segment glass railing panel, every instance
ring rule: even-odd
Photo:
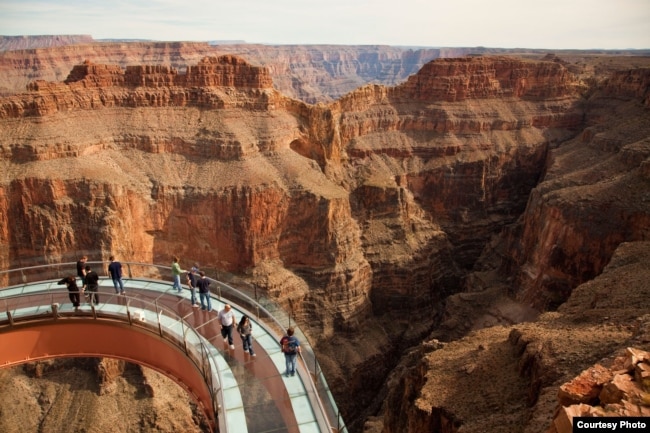
[[[127,279],[123,279],[124,282],[127,287],[135,289],[142,289],[150,287],[152,283],[147,281],[141,280]]]
[[[319,424],[315,421],[307,423],[299,424],[299,427],[300,433],[322,433],[322,431],[320,428]]]
[[[194,346],[198,347],[204,345],[205,343],[201,336],[197,333],[190,327],[187,327],[191,330],[186,329],[185,335],[185,339],[188,346]]]
[[[159,321],[168,333],[173,333],[178,341],[182,341],[185,330],[185,326],[182,321],[179,317],[170,317],[166,315],[164,310],[159,310]]]
[[[228,411],[229,411],[235,408],[242,408],[244,407],[240,392],[238,386],[232,386],[230,387],[224,387],[223,389],[224,405]],[[227,376],[227,373],[223,372],[226,374],[223,374]]]
[[[0,291],[0,297],[6,297],[13,296],[30,293],[47,291],[53,288],[53,286],[56,291],[62,289],[62,286],[59,286],[54,283],[50,282],[42,282],[42,283],[11,287]]]
[[[320,396],[326,416],[334,426],[341,426],[340,418],[333,398],[307,340],[286,312],[253,286],[233,278],[235,286],[212,280],[213,308],[216,312],[226,303],[237,304],[240,309],[238,318],[243,310],[259,325],[256,329],[267,328],[263,332],[254,336],[256,341],[267,353],[279,375],[285,368],[284,357],[274,335],[282,335],[287,326],[294,326],[297,335],[303,345],[303,356],[307,369],[316,377],[315,384],[308,375],[308,383],[302,385],[304,394],[307,387]],[[165,338],[178,339],[177,345],[183,346],[183,338],[187,341],[188,352],[191,347],[197,349],[201,338],[192,336],[187,330],[184,320],[173,313],[164,312],[159,318],[157,312],[161,311],[160,307],[151,307],[138,303],[136,299],[129,297],[128,308],[133,323],[137,324],[141,318],[148,326],[157,325],[160,319]],[[125,284],[133,289],[146,289],[159,294],[154,296],[144,295],[150,301],[162,300],[161,296],[172,290],[170,267],[141,263],[122,262],[125,269]],[[6,272],[0,271],[0,279],[4,282],[11,280],[24,285],[10,288],[13,292],[0,291],[0,301],[10,293],[16,294],[23,293],[25,287],[24,283],[37,278],[50,280],[27,290],[46,291],[56,290],[62,287],[51,281],[53,277],[59,279],[66,275],[76,273],[75,263],[68,263]],[[107,263],[100,263],[92,268],[102,275],[100,299],[103,303],[97,307],[98,314],[126,314],[125,301],[113,298],[106,298],[106,290],[112,290],[112,282],[104,276]],[[268,403],[262,398],[257,397],[253,398],[246,397],[243,402],[251,407],[263,406]],[[70,312],[72,307],[65,293],[60,299],[59,312]],[[88,304],[82,304],[82,314],[90,310]],[[40,314],[48,314],[49,309],[35,310]],[[189,299],[189,291],[183,291],[182,298]],[[201,356],[196,356],[197,363],[201,362]],[[236,373],[240,382],[242,378],[241,373]],[[183,312],[189,317],[192,310]],[[217,346],[221,347],[218,337],[216,337]],[[131,279],[134,278],[150,278],[150,280]],[[228,363],[219,354],[222,363]],[[6,317],[7,313],[1,313],[0,318]],[[120,307],[107,306],[113,304]],[[168,304],[169,298],[164,298]],[[210,327],[215,328],[214,322]],[[0,310],[4,309],[0,303]]]
[[[265,332],[264,334],[255,336],[254,341],[258,343],[263,349],[267,354],[271,355],[282,352],[277,340]]]

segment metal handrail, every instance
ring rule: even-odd
[[[120,320],[132,326],[137,326],[146,329],[151,329],[156,326],[159,336],[181,350],[200,372],[209,391],[212,402],[211,408],[215,420],[219,420],[218,411],[220,401],[224,401],[221,372],[217,369],[206,371],[206,364],[210,366],[210,357],[217,364],[210,352],[203,336],[197,332],[180,316],[173,311],[156,303],[123,295],[121,296],[109,296],[109,301],[113,299],[126,300],[126,305],[119,303],[102,302],[103,305],[117,305],[126,309],[124,316],[118,311],[104,312],[91,305],[91,312],[94,319],[110,318],[112,320]],[[47,289],[47,298],[50,303],[41,303],[42,306],[48,306],[52,308],[51,315],[44,316],[41,312],[22,315],[13,315],[8,307],[10,301],[37,296],[41,301],[44,299],[42,291],[17,294],[3,297],[6,312],[10,326],[14,326],[22,322],[49,319],[59,320],[68,318],[77,319],[79,315],[62,313],[58,308],[58,298],[66,299],[70,292],[66,289]],[[156,324],[132,320],[130,307],[132,301],[136,301],[140,304],[139,309],[153,312],[158,320]],[[181,324],[181,338],[174,338],[176,334],[169,332],[163,332],[162,314]],[[191,350],[192,345],[188,345],[188,332],[194,333],[199,345],[200,351]],[[224,422],[218,430],[227,432],[227,426]],[[217,376],[218,387],[214,383],[214,375]]]
[[[281,337],[284,333],[285,329],[276,317],[263,306],[240,290],[234,288],[226,283],[212,279],[209,279],[218,286],[216,296],[220,299],[233,300],[240,309],[247,304],[251,304],[256,310],[256,318],[259,323],[264,324],[267,331],[275,331],[277,337]],[[314,399],[324,417],[323,422],[327,423],[330,432],[332,429],[332,414],[325,408],[321,394],[313,379],[318,377],[322,383],[327,384],[319,366],[312,348],[308,341],[301,332],[299,332],[302,352],[298,354],[309,373],[308,380]],[[327,387],[325,387],[327,401],[333,408],[335,413],[337,429],[334,431],[341,432],[347,431],[343,425],[340,414],[336,408],[333,398]],[[314,370],[310,371],[311,364],[306,360],[304,355],[307,355],[314,360],[313,366]],[[297,326],[293,325],[294,331],[299,330]]]
[[[222,281],[206,276],[211,282],[211,291],[218,299],[225,300],[247,310],[256,317],[259,323],[264,324],[267,331],[279,339],[284,333],[287,327],[292,326],[300,340],[303,352],[300,356],[309,373],[308,384],[311,388],[310,392],[324,417],[323,421],[328,425],[328,430],[346,433],[347,429],[328,386],[312,347],[305,335],[288,314],[272,299],[262,296],[255,286],[239,281],[236,288]],[[12,280],[18,284],[27,282],[27,275],[46,269],[56,268],[58,278],[76,273],[76,262],[35,265],[0,271],[0,288],[3,284],[3,279],[10,283],[12,273],[20,273]],[[143,277],[164,280],[163,275],[171,276],[171,266],[160,265],[151,263],[121,261],[122,266],[126,268],[127,279],[138,275],[137,268],[149,269],[154,268],[155,272],[145,271]],[[101,265],[102,273],[107,276],[107,261],[87,261],[88,265]],[[284,326],[280,321],[279,315],[288,323]],[[316,386],[315,377],[322,386]],[[161,293],[157,300],[165,294]],[[75,272],[69,270],[74,268]],[[254,300],[249,294],[255,297]]]

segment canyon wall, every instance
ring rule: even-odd
[[[312,106],[281,95],[269,86],[268,72],[232,57],[206,58],[184,73],[164,66],[120,67],[87,63],[75,67],[63,83],[34,82],[29,92],[0,100],[3,210],[1,260],[9,268],[22,257],[40,257],[48,261],[73,260],[72,251],[92,251],[96,260],[115,254],[125,260],[167,262],[176,253],[185,261],[199,260],[205,269],[217,269],[242,274],[288,308],[318,344],[337,332],[362,329],[372,314],[433,310],[446,296],[462,289],[461,278],[477,259],[486,241],[517,217],[543,169],[548,148],[575,134],[582,118],[576,106],[581,85],[559,64],[494,58],[457,59],[430,66],[403,85],[390,88],[374,85],[364,87],[329,105]],[[553,92],[547,96],[536,89],[545,78]],[[480,90],[489,81],[491,92]],[[428,317],[424,331],[434,325]]]
[[[650,413],[643,383],[637,378],[630,382],[628,373],[640,360],[623,364],[620,357],[650,348],[650,289],[647,264],[650,251],[650,180],[648,173],[650,126],[647,101],[649,69],[619,72],[589,91],[584,104],[585,121],[583,132],[549,151],[547,166],[538,185],[533,189],[522,217],[489,242],[467,279],[469,291],[446,298],[445,322],[407,356],[403,358],[390,379],[381,417],[366,424],[372,432],[424,431],[451,432],[543,432],[570,431],[572,417],[585,415],[638,416]],[[513,324],[520,311],[507,299],[500,299],[499,285],[512,297],[547,312],[527,323]],[[591,395],[600,392],[607,408],[600,407],[600,400]],[[618,380],[601,380],[608,375]]]
[[[189,42],[100,42],[88,38],[62,37],[56,40],[46,37],[36,40],[25,38],[6,40],[3,48],[0,36],[0,74],[4,77],[0,87],[0,95],[9,95],[24,92],[29,83],[37,80],[52,81],[64,81],[74,66],[89,61],[95,64],[119,66],[124,69],[128,66],[146,65],[170,67],[183,72],[206,56],[217,57],[224,55],[233,55],[246,59],[249,63],[266,68],[273,80],[273,85],[284,95],[311,103],[331,101],[369,82],[393,85],[403,81],[410,75],[415,73],[427,62],[437,57],[460,56],[473,49],[461,49],[405,48],[385,46],[333,46],[325,45],[303,46],[278,46],[251,44],[227,44],[211,45],[207,43]]]
[[[366,84],[397,85],[416,73],[429,61],[439,58],[457,58],[469,55],[508,55],[523,58],[553,58],[560,54],[567,69],[583,78],[605,77],[633,62],[635,58],[641,59],[638,66],[647,64],[640,55],[648,55],[648,51],[620,51],[617,58],[601,50],[580,51],[576,50],[512,49],[476,47],[402,47],[379,45],[350,46],[344,45],[276,45],[164,41],[98,41],[87,35],[42,36],[0,37],[0,95],[5,96],[24,92],[28,84],[36,80],[64,81],[74,66],[89,61],[96,64],[121,66],[124,70],[127,66],[147,65],[166,66],[183,72],[206,56],[234,55],[247,60],[250,64],[267,67],[275,88],[285,95],[308,103],[331,102]]]
[[[573,135],[582,118],[574,106],[579,86],[559,63],[527,62],[504,58],[439,60],[402,85],[392,88],[373,86],[361,88],[329,106],[310,106],[285,97],[274,91],[267,71],[231,56],[204,59],[183,73],[168,67],[120,67],[87,63],[74,67],[64,83],[33,82],[29,87],[32,93],[6,97],[0,103],[6,133],[1,148],[5,163],[14,167],[4,181],[13,220],[27,221],[51,214],[49,234],[41,221],[39,235],[27,228],[5,246],[8,261],[27,245],[43,246],[48,253],[34,250],[32,256],[60,257],[64,252],[82,249],[117,252],[122,257],[144,256],[164,261],[174,252],[189,257],[197,255],[194,244],[202,245],[200,259],[207,266],[241,273],[265,262],[278,263],[317,290],[312,299],[331,301],[343,324],[370,307],[369,298],[377,310],[407,307],[414,297],[429,306],[458,289],[461,270],[471,268],[487,239],[516,218],[543,168],[548,147]],[[114,193],[129,197],[124,205],[111,205],[122,228],[107,227],[106,202],[122,202]],[[93,237],[82,221],[92,213],[100,222]],[[69,213],[68,237],[63,237],[55,220]],[[65,207],[51,206],[68,196],[75,199]],[[80,202],[97,209],[71,210]],[[26,198],[49,189],[52,195]],[[21,180],[41,184],[38,188],[23,185]],[[33,213],[35,204],[50,210]],[[538,90],[546,79],[547,95]],[[136,219],[142,229],[127,226]],[[300,232],[299,240],[286,234]],[[21,196],[19,207],[10,204]],[[492,91],[485,92],[486,79]]]
[[[525,211],[517,225],[513,226],[505,247],[512,256],[504,261],[504,271],[515,275],[516,283],[514,289],[520,299],[543,310],[556,308],[566,301],[573,288],[599,275],[607,264],[617,246],[623,242],[647,240],[650,233],[650,185],[648,176],[650,124],[648,120],[648,102],[650,71],[644,70],[615,74],[590,97],[585,112],[585,127],[581,134],[550,153],[549,166],[542,183],[532,191]]]
[[[182,69],[163,64],[121,65],[81,61],[57,82],[35,80],[26,92],[0,98],[0,265],[7,269],[29,258],[52,262],[76,260],[76,251],[91,251],[91,260],[104,260],[113,253],[122,260],[168,263],[178,254],[184,266],[198,260],[207,271],[236,273],[270,295],[290,311],[312,341],[345,416],[357,430],[393,387],[392,400],[422,398],[429,407],[396,422],[397,413],[385,407],[382,424],[386,431],[468,423],[466,410],[435,405],[425,391],[427,372],[441,370],[445,358],[459,354],[445,347],[434,361],[383,386],[385,376],[399,363],[403,352],[433,332],[437,338],[454,335],[454,327],[438,328],[453,299],[497,285],[522,303],[551,310],[569,297],[573,289],[602,272],[620,242],[648,240],[647,70],[615,76],[597,88],[589,87],[557,59],[532,61],[502,56],[434,60],[396,87],[367,84],[332,102],[313,105],[285,96],[273,86],[273,69],[253,65],[235,56],[204,56]],[[530,377],[511,369],[518,361],[515,356],[503,366],[516,387],[505,401],[516,421],[523,417],[519,397],[540,391],[541,385],[529,386]],[[510,329],[497,328],[482,366],[508,352]],[[419,355],[405,358],[403,365],[439,348],[437,343],[418,346]],[[464,361],[462,370],[469,375],[478,367]],[[451,387],[446,375],[438,384]]]
[[[647,416],[650,412],[647,396],[648,387],[645,381],[647,367],[635,374],[644,358],[637,356],[635,360],[621,361],[650,348],[650,272],[647,264],[650,257],[650,241],[622,243],[615,251],[609,263],[598,277],[577,287],[566,302],[555,312],[544,313],[537,320],[513,325],[502,324],[475,330],[456,340],[447,342],[429,338],[406,354],[389,378],[386,393],[381,395],[382,403],[379,417],[368,420],[365,431],[386,433],[430,431],[441,433],[470,432],[510,433],[514,432],[531,433],[570,432],[572,416]],[[474,305],[474,310],[467,309],[466,314],[479,316],[484,310]],[[501,310],[504,315],[506,310],[502,304]],[[630,370],[635,378],[630,380]]]

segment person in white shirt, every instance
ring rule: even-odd
[[[229,343],[230,349],[234,349],[233,330],[237,323],[236,318],[234,312],[229,304],[225,304],[223,309],[218,313],[218,319],[221,326],[221,334],[225,342]]]

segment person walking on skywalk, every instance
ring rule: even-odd
[[[234,349],[233,330],[237,323],[236,318],[234,312],[229,304],[225,304],[223,309],[218,313],[218,319],[221,326],[221,334],[224,339],[229,345],[230,349]]]
[[[294,335],[294,329],[290,326],[287,330],[285,335],[281,338],[280,343],[283,352],[285,356],[286,369],[285,373],[285,377],[294,376],[296,371],[297,356],[301,351],[299,340]]]
[[[240,335],[242,341],[244,353],[249,353],[252,357],[256,357],[256,354],[254,352],[252,342],[252,323],[247,315],[243,315],[237,327],[237,330]]]

